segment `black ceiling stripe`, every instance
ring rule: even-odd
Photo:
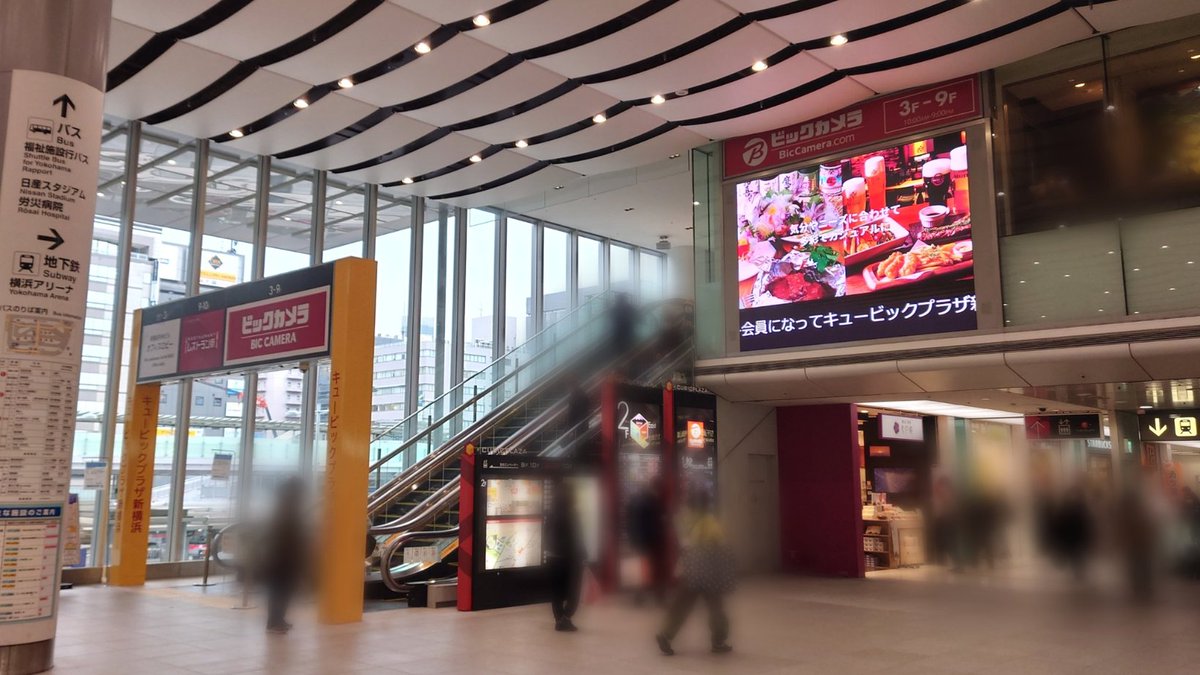
[[[372,128],[392,115],[391,111],[387,109],[377,109],[354,124],[334,134],[304,145],[279,153],[275,153],[275,157],[285,159],[318,151],[358,135]]]
[[[157,125],[183,115],[206,104],[251,76],[258,69],[244,62],[240,62],[212,83],[207,86],[195,95],[160,111],[143,117],[141,121],[151,125]]]
[[[816,92],[852,75],[886,70],[929,60],[974,47],[1032,26],[1065,12],[1089,0],[1061,0],[1060,2],[1004,25],[965,39],[910,55],[832,72],[808,82],[760,101],[718,113],[665,123],[655,129],[616,145],[571,156],[542,161],[547,165],[581,161],[626,149],[676,128],[726,121],[765,110]],[[429,197],[431,199],[451,199],[495,188],[529,174],[518,172],[477,187]],[[1097,0],[1106,3],[1115,0]]]
[[[764,21],[817,8],[826,5],[831,4],[838,0],[800,0],[758,10],[747,13],[748,17],[755,21]]]
[[[173,28],[154,34],[139,48],[107,73],[106,91],[111,91],[140,72],[172,47],[175,43],[206,31],[216,26],[250,4],[251,0],[221,0],[197,16]]]
[[[636,62],[578,78],[583,84],[591,84],[616,80],[653,69],[683,57],[724,38],[752,24],[752,20],[742,14],[703,34],[665,51],[640,60]]]
[[[616,33],[637,23],[677,3],[679,0],[650,0],[633,9],[588,29],[546,44],[520,51],[514,53],[522,58],[529,60],[540,58],[567,51],[595,42]]]
[[[450,134],[451,130],[443,128],[436,128],[431,131],[412,141],[383,155],[340,168],[332,169],[331,173],[343,173],[368,168],[400,157],[425,147]]]
[[[455,198],[489,190],[528,176],[551,166],[548,162],[542,161],[535,162],[515,172],[480,185],[454,192],[428,197],[429,199],[440,200]],[[386,183],[383,187],[394,187],[403,185],[403,182]]]

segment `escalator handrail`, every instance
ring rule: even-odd
[[[392,521],[377,525],[372,525],[369,529],[369,533],[373,535],[390,535],[408,529],[425,525],[439,514],[442,509],[458,498],[459,481],[456,477],[423,500],[408,513]]]
[[[555,330],[562,324],[575,318],[585,309],[590,310],[597,306],[604,306],[612,296],[612,291],[605,291],[594,296],[570,312],[507,352],[461,382],[382,432],[373,435],[372,442],[382,439],[390,433],[414,420],[419,422],[421,414],[458,390],[465,391],[468,384],[476,377],[480,376],[494,366],[510,359],[512,354],[542,339],[550,332]],[[526,367],[530,361],[525,364],[518,364],[516,369],[496,380],[488,390],[494,389],[495,385],[506,381]],[[582,324],[570,333],[573,334],[587,324]],[[472,399],[477,399],[483,394],[476,394]]]
[[[393,539],[389,543],[380,553],[380,575],[386,587],[393,592],[398,593],[404,590],[392,572],[391,558],[407,543],[414,540],[427,539],[454,539],[454,541],[439,549],[439,558],[444,558],[448,549],[456,546],[460,527],[456,526],[445,530],[413,531],[403,533]]]

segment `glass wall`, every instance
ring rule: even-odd
[[[261,277],[307,267],[317,256],[326,261],[372,252],[378,261],[372,420],[376,434],[387,430],[413,412],[410,401],[426,402],[454,386],[459,363],[464,378],[482,370],[495,358],[498,327],[503,327],[504,351],[529,339],[541,318],[549,322],[571,310],[575,288],[581,301],[603,290],[608,242],[542,223],[493,211],[422,202],[417,214],[410,198],[281,162],[234,154],[228,149],[140,126],[137,167],[126,167],[130,125],[107,122],[102,147],[73,462],[72,489],[80,494],[86,566],[104,562],[96,553],[105,525],[102,496],[108,494],[108,519],[114,514],[116,492],[83,485],[85,467],[121,456],[121,424],[134,311],[197,293],[211,292]],[[163,385],[153,487],[149,558],[152,562],[203,558],[205,533],[235,521],[247,508],[238,495],[265,495],[278,478],[298,471],[306,449],[303,429],[312,421],[314,466],[323,465],[329,389],[327,361],[308,378],[297,364],[258,371],[185,379]],[[637,279],[640,249],[620,244],[623,280]],[[409,392],[409,357],[418,358],[416,390]],[[134,180],[131,220],[121,204]],[[413,223],[423,222],[421,246],[415,251]],[[578,263],[572,261],[572,239],[578,237]],[[125,326],[120,343],[110,338],[118,326]],[[465,234],[455,228],[459,216],[466,218]],[[124,260],[129,262],[129,276],[119,278]],[[538,238],[543,242],[541,260],[535,255]],[[119,465],[106,486],[115,488]],[[419,260],[419,294],[414,274]]]

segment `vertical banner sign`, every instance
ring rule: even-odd
[[[39,641],[53,638],[63,529],[62,516],[67,499],[94,213],[102,121],[102,92],[90,86],[57,74],[18,70],[0,75],[0,110],[4,111],[0,151],[0,409],[0,570],[0,645]]]

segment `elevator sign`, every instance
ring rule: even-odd
[[[1060,415],[1029,415],[1024,418],[1027,439],[1034,440],[1075,440],[1098,439],[1103,437],[1103,431],[1099,414],[1064,414]]]
[[[1142,441],[1162,441],[1166,442],[1177,441],[1195,441],[1200,440],[1200,409],[1187,409],[1185,410],[1148,410],[1138,416],[1139,424],[1139,436]]]

